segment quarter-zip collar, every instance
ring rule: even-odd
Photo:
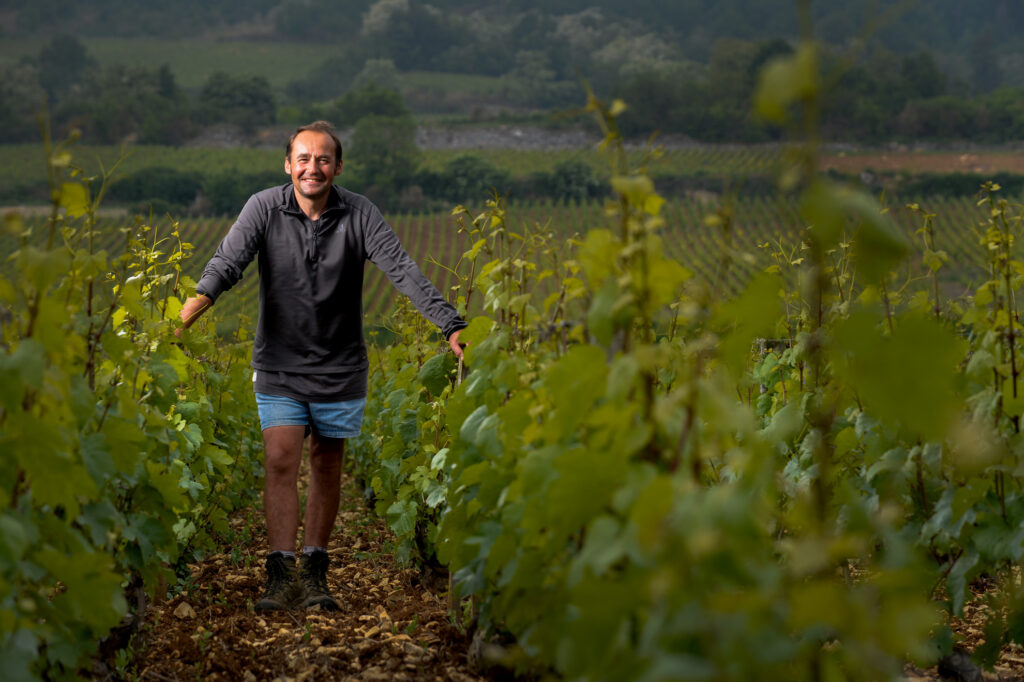
[[[322,225],[327,214],[336,211],[343,211],[345,208],[345,204],[337,187],[332,185],[327,201],[317,220],[310,219],[300,207],[295,196],[294,187],[289,184],[285,186],[284,201],[280,206],[281,211],[307,219],[318,229]]]
[[[338,214],[344,210],[346,206],[337,188],[332,186],[327,202],[317,219],[310,218],[300,207],[295,196],[294,187],[286,184],[283,201],[279,208],[282,212],[295,217],[309,231],[306,237],[305,258],[313,274],[319,269],[320,247],[321,237],[327,228],[336,221]]]

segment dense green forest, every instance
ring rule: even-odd
[[[51,103],[58,129],[78,126],[91,141],[114,143],[129,138],[148,143],[179,144],[209,124],[230,123],[248,130],[277,121],[292,122],[331,110],[334,102],[354,87],[370,82],[397,90],[400,76],[413,71],[495,78],[491,93],[460,97],[459,86],[431,84],[401,90],[409,109],[417,116],[442,113],[481,120],[489,111],[521,116],[570,107],[580,100],[580,79],[584,78],[601,94],[626,100],[631,109],[621,122],[627,135],[659,130],[709,142],[763,142],[779,135],[748,116],[755,75],[765,62],[789,51],[797,29],[795,6],[757,0],[687,0],[674,3],[565,0],[542,6],[521,0],[475,3],[410,0],[265,0],[239,5],[222,1],[149,4],[120,0],[75,3],[62,0],[12,3],[0,16],[0,30],[10,38],[0,52],[0,142],[31,141],[37,135],[33,116],[43,98]],[[826,66],[833,92],[823,123],[827,138],[872,143],[894,140],[966,140],[995,143],[1019,139],[1024,131],[1023,6],[1007,0],[989,3],[983,13],[950,0],[916,3],[865,2],[815,3],[816,33],[826,46]],[[282,52],[307,50],[283,83],[271,85],[263,62],[226,66],[215,55],[184,72],[165,66],[136,66],[129,50],[119,59],[98,60],[86,44],[132,37],[168,38],[168,63],[174,60],[173,40],[194,39],[184,50],[196,52],[195,38],[218,46],[234,40],[243,52],[276,46]]]
[[[433,0],[427,3],[416,0],[252,0],[244,4],[218,0],[177,0],[160,4],[133,0],[93,0],[85,4],[68,0],[10,0],[0,19],[9,35],[73,33],[84,36],[145,36],[180,37],[206,34],[215,37],[261,36],[296,40],[351,41],[369,14],[379,21],[386,16],[406,14],[447,30],[414,32],[412,47],[433,47],[429,58],[440,58],[447,48],[456,51],[475,39],[502,37],[488,46],[496,58],[483,62],[458,62],[463,71],[486,70],[522,44],[534,49],[543,48],[543,33],[548,25],[576,21],[593,31],[615,26],[662,36],[691,60],[706,61],[714,41],[726,37],[757,41],[778,37],[794,39],[798,30],[795,4],[761,0],[552,0],[541,4],[531,0]],[[876,25],[878,42],[897,53],[939,48],[949,60],[971,61],[971,54],[990,49],[997,56],[1019,55],[1023,44],[1020,29],[1024,19],[1024,6],[1012,0],[994,0],[981,7],[953,0],[906,1],[892,0],[856,0],[842,3],[822,2],[814,3],[815,31],[824,40],[841,45]],[[303,19],[312,13],[321,19],[313,24]],[[397,40],[399,31],[393,25],[390,35]],[[458,41],[445,40],[458,34]]]

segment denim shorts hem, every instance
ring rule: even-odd
[[[316,432],[320,435],[327,438],[342,439],[358,438],[361,434],[361,430],[357,431],[339,431],[323,430],[317,429]],[[261,430],[265,430],[269,428],[284,426],[301,426],[310,427],[309,421],[303,421],[282,419],[270,420],[266,423],[261,424]]]
[[[347,439],[359,437],[361,435],[361,431],[344,432],[326,432],[317,430],[317,432],[321,437],[336,439]]]
[[[262,430],[279,426],[307,426],[323,437],[341,439],[361,436],[362,417],[366,402],[365,398],[327,403],[310,403],[283,396],[269,395],[256,392],[256,399]]]
[[[281,426],[309,426],[308,420],[303,421],[290,419],[276,419],[274,420],[269,420],[261,421],[261,429],[265,430],[269,428]]]

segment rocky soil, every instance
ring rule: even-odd
[[[234,537],[224,550],[190,566],[190,575],[179,594],[152,607],[132,645],[135,659],[120,665],[111,661],[106,679],[171,680],[292,680],[296,682],[330,680],[472,682],[481,679],[466,659],[471,639],[449,618],[445,581],[430,581],[418,571],[396,565],[391,554],[389,534],[384,523],[367,508],[350,480],[346,480],[341,512],[328,549],[332,560],[327,580],[343,609],[335,613],[315,609],[278,612],[254,612],[253,603],[261,597],[265,578],[263,563],[265,551],[262,513],[255,509],[231,522]]]
[[[93,679],[180,680],[276,680],[300,682],[326,680],[473,682],[495,677],[481,672],[471,637],[448,611],[447,582],[442,576],[396,565],[391,553],[391,536],[385,524],[367,506],[350,478],[344,479],[342,507],[329,549],[332,564],[327,581],[343,607],[339,613],[320,610],[254,613],[252,605],[263,593],[265,544],[261,509],[253,509],[231,521],[232,537],[225,539],[224,550],[190,565],[190,575],[175,596],[151,607],[130,649],[135,658],[106,662],[106,674],[97,674]],[[905,682],[937,682],[941,680],[1000,682],[1024,679],[1024,646],[1005,647],[993,671],[982,672],[967,662],[954,672],[947,667],[923,670],[909,665],[904,670]],[[955,627],[967,652],[984,642],[984,624],[988,609],[980,589]]]

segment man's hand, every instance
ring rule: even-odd
[[[461,330],[457,330],[451,334],[448,340],[450,347],[457,357],[462,358],[463,354],[463,348],[464,344],[460,344],[458,340]]]
[[[204,294],[198,294],[197,296],[188,298],[185,302],[179,314],[179,316],[182,321],[182,327],[175,330],[175,335],[180,337],[183,329],[189,328],[200,315],[213,304],[212,300]]]

